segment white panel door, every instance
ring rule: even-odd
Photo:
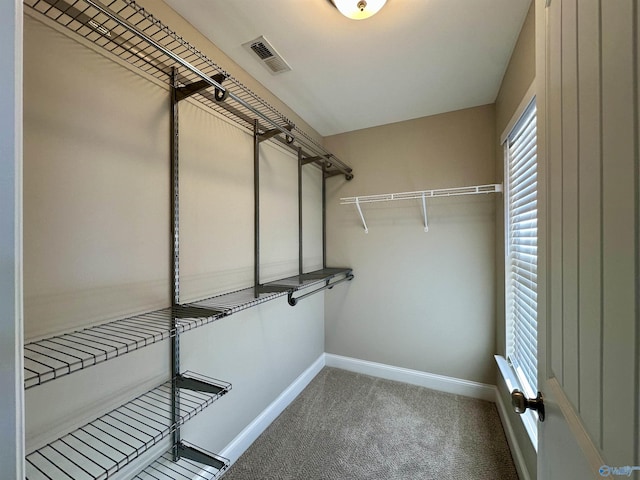
[[[638,92],[638,2],[633,0],[536,0],[536,51],[540,196],[540,237],[539,387],[545,398],[546,420],[539,424],[538,479],[570,479],[629,478],[640,479],[639,383],[638,374],[639,345],[638,302],[639,243]]]

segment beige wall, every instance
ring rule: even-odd
[[[167,213],[169,162],[167,91],[124,69],[26,16],[24,76],[24,167],[25,337],[29,339],[149,309],[167,306],[169,287],[169,218]]]
[[[504,154],[500,139],[535,78],[535,13],[534,2],[532,2],[515,46],[496,100],[496,149],[495,168],[497,181],[503,182],[504,168]],[[504,284],[504,205],[502,196],[496,196],[496,245],[496,326],[496,354],[505,355],[505,307]],[[514,432],[530,478],[536,478],[536,452],[518,415],[508,408],[508,419]],[[510,394],[499,372],[496,382],[505,405],[511,405]]]
[[[496,135],[500,137],[535,77],[535,14],[534,1],[532,3],[523,24],[517,41],[503,78],[498,95],[495,102],[496,106]],[[499,159],[496,165],[496,172],[497,178],[502,178],[503,172],[503,163],[502,152],[501,148],[498,155]]]
[[[339,197],[494,183],[495,131],[495,106],[489,105],[328,137],[325,144],[339,156],[350,159],[356,176],[351,182],[337,181],[329,184],[327,201],[328,229],[327,245],[329,265],[347,265],[354,268],[355,279],[345,288],[335,289],[326,295],[326,352],[489,384],[494,384],[495,318],[494,298],[495,240],[494,200],[490,195],[428,200],[429,231],[425,234],[419,201],[395,202],[364,206],[369,232],[365,234],[354,205],[339,205]]]
[[[170,305],[169,236],[169,89],[101,55],[45,24],[25,16],[24,107],[25,336],[30,339]],[[253,285],[253,162],[252,135],[188,101],[180,104],[181,269],[183,302]],[[199,439],[204,448],[220,449],[227,444],[324,352],[324,301],[321,293],[291,308],[283,297],[182,335],[182,367],[233,383],[233,391],[189,426],[185,438]],[[161,343],[26,391],[27,447],[29,451],[168,378],[170,368],[169,341]],[[266,142],[261,146],[263,179],[262,206],[263,269],[282,277],[298,272],[297,179],[296,156]],[[317,267],[321,253],[321,177],[313,166],[305,166],[305,267]],[[170,26],[181,19],[162,17]]]

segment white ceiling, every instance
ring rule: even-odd
[[[328,0],[164,0],[229,56],[288,105],[323,136],[486,104],[494,102],[509,58],[531,0],[390,0],[378,14],[366,20],[356,21],[343,17]],[[292,67],[292,71],[274,75],[241,45],[260,36],[264,36]]]

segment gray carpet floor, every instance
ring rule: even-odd
[[[222,480],[335,480],[382,479],[404,480],[417,479],[459,480],[464,479],[491,480],[514,480],[518,478],[496,407],[493,403],[445,393],[332,368],[324,368],[308,386],[266,430],[225,474]]]

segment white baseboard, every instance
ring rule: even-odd
[[[527,468],[526,463],[513,429],[509,416],[508,411],[499,392],[496,387],[496,402],[497,408],[506,436],[514,461],[518,475],[521,480],[531,480],[531,477]]]
[[[300,375],[264,410],[227,445],[219,454],[224,457],[228,458],[232,464],[241,456],[258,437],[284,410],[304,389],[322,369],[325,365],[325,356],[323,353],[317,360]]]
[[[354,372],[425,387],[431,389],[465,396],[495,402],[497,390],[495,386],[487,384],[454,378],[430,373],[347,357],[331,354],[325,354],[326,366],[335,367]]]

